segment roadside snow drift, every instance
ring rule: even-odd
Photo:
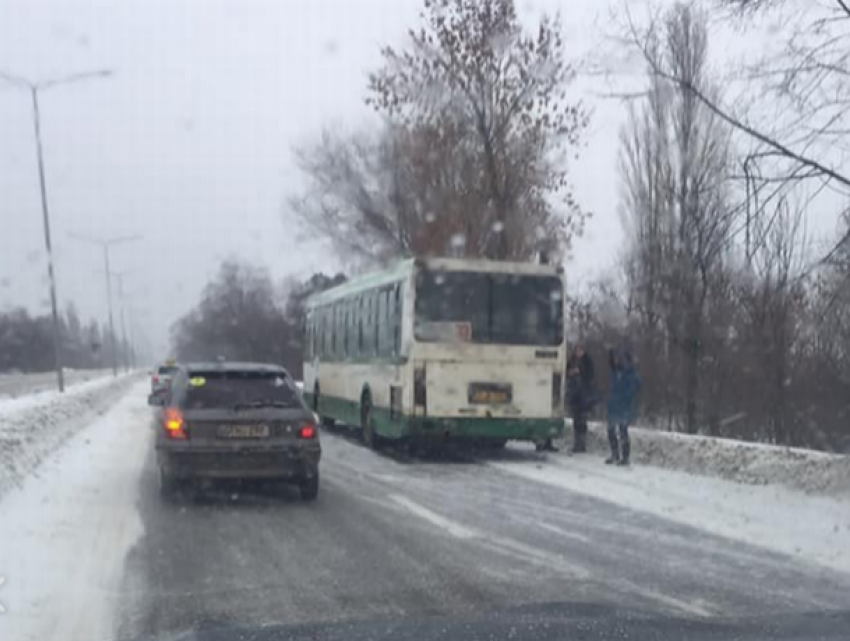
[[[41,373],[18,373],[14,374],[0,373],[0,402],[9,398],[15,398],[55,389],[56,383],[55,372],[45,372]],[[78,385],[85,382],[111,375],[111,370],[106,369],[86,370],[76,370],[68,368],[63,369],[66,388]]]
[[[12,486],[20,485],[27,476],[35,472],[40,463],[70,437],[111,406],[138,376],[133,374],[116,378],[102,378],[82,383],[70,388],[62,395],[57,392],[46,392],[13,399],[0,401],[0,497]]]
[[[823,566],[831,570],[850,573],[850,497],[815,496],[777,484],[755,486],[721,479],[701,477],[680,471],[666,470],[639,464],[626,468],[604,465],[602,452],[572,456],[560,454],[542,456],[536,463],[518,455],[523,446],[513,444],[501,460],[491,461],[487,464],[511,474],[596,498],[621,506],[626,510],[647,513],[734,540],[741,541]]]
[[[152,434],[150,427],[151,413],[146,404],[147,383],[143,380],[130,387],[131,377],[116,381],[101,382],[85,392],[54,401],[46,415],[52,418],[62,412],[73,418],[74,427],[61,431],[68,439],[38,468],[38,475],[27,475],[16,488],[0,498],[0,575],[5,579],[0,595],[0,602],[6,611],[0,617],[0,639],[11,641],[95,640],[114,639],[113,621],[121,588],[125,556],[144,531],[136,507],[142,467]],[[31,460],[43,450],[31,447],[25,450]],[[52,429],[44,429],[41,437],[47,437]],[[53,431],[62,426],[53,422]]]
[[[716,438],[672,433],[649,429],[631,428],[632,458],[635,463],[719,478],[751,485],[778,484],[811,493],[850,497],[850,457],[807,450],[752,443]],[[588,444],[592,452],[603,454],[608,451],[607,430],[605,425],[595,424],[590,426]],[[568,440],[572,422],[567,421]]]

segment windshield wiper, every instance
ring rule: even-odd
[[[248,403],[237,403],[232,408],[237,411],[251,409],[259,407],[280,407],[286,409],[291,409],[296,406],[291,403],[286,403],[283,401],[275,401],[268,399],[259,398]]]

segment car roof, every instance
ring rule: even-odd
[[[289,376],[288,372],[282,366],[268,363],[227,361],[217,361],[215,362],[207,362],[185,363],[181,366],[189,372],[202,371],[243,372],[274,373]]]

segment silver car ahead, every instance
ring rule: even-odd
[[[151,382],[151,394],[161,394],[167,391],[170,385],[172,378],[179,368],[174,362],[167,362],[158,365],[152,373]]]

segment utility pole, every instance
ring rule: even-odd
[[[109,330],[111,337],[111,356],[113,376],[117,376],[117,351],[115,330],[111,290],[111,279],[109,249],[113,245],[135,241],[142,238],[138,235],[105,239],[100,239],[77,234],[70,234],[71,237],[78,240],[98,245],[103,249],[108,309]]]
[[[118,291],[120,306],[119,310],[122,346],[122,356],[125,372],[129,372],[130,366],[130,357],[133,352],[133,344],[132,337],[128,343],[128,339],[125,321],[125,312],[126,302],[124,292],[123,283],[124,276],[132,272],[128,271],[112,273],[118,285]]]
[[[31,99],[34,131],[36,146],[45,245],[48,262],[48,277],[51,303],[54,361],[59,392],[64,392],[64,379],[61,361],[61,340],[55,279],[55,272],[52,249],[48,201],[44,162],[44,156],[41,135],[41,122],[39,98],[39,92],[59,85],[72,83],[95,78],[103,78],[112,75],[108,69],[99,71],[76,74],[35,83],[20,77],[0,71],[0,80],[4,80],[17,88],[28,91]]]

